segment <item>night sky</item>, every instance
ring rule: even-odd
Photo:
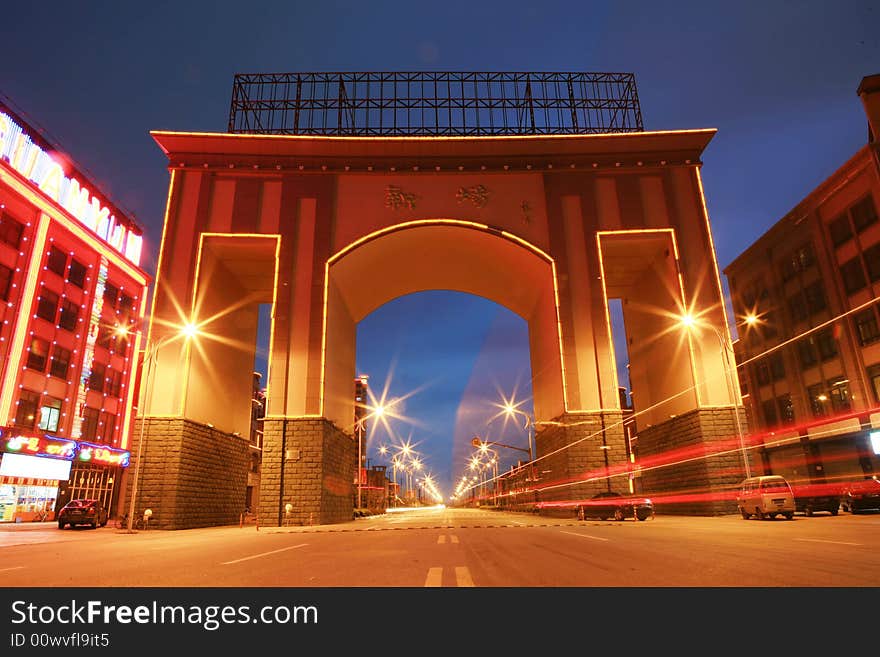
[[[146,228],[145,269],[154,274],[169,176],[165,157],[149,135],[150,130],[226,131],[234,73],[316,71],[621,71],[635,73],[646,130],[718,128],[704,155],[703,178],[719,263],[722,269],[866,142],[867,124],[856,89],[863,76],[880,72],[880,2],[715,2],[399,2],[152,2],[146,3],[94,2],[6,3],[0,23],[0,95],[76,162],[102,191]],[[524,433],[502,432],[502,422],[485,423],[502,395],[528,398],[530,370],[525,322],[489,300],[436,290],[398,299],[377,310],[359,325],[357,364],[378,394],[389,380],[389,397],[408,394],[404,411],[413,421],[393,425],[397,440],[411,438],[447,493],[449,479],[460,476],[473,434],[525,447]],[[390,439],[378,434],[371,437],[371,460],[381,464],[373,450]],[[523,454],[503,449],[506,466]]]

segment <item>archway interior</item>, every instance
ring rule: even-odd
[[[276,276],[276,256],[277,240],[274,236],[203,235],[200,248],[197,287],[192,315],[200,330],[181,357],[189,358],[190,364],[182,381],[175,381],[165,388],[157,386],[154,392],[165,398],[177,384],[184,387],[182,415],[195,421],[210,424],[220,430],[247,438],[251,436],[254,378],[261,310],[265,314],[273,302]],[[155,414],[169,413],[172,409],[154,405]]]
[[[672,232],[668,230],[638,232],[600,233],[599,243],[606,299],[619,302],[620,320],[618,327],[611,321],[612,329],[623,330],[628,359],[629,393],[639,428],[649,426],[698,407],[694,363],[685,329],[678,323],[684,307]]]
[[[561,415],[565,409],[553,266],[550,261],[533,250],[494,231],[444,224],[426,224],[383,234],[361,244],[331,263],[328,269],[323,415],[345,430],[353,430],[354,406],[352,383],[355,376],[356,326],[366,316],[389,301],[413,293],[431,290],[449,290],[476,295],[498,303],[524,319],[528,325],[534,411],[537,419],[547,419]]]

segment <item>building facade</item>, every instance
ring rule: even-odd
[[[868,118],[868,142],[726,268],[734,310],[740,322],[735,350],[739,377],[753,433],[751,439],[764,473],[783,474],[795,484],[836,483],[880,474],[880,304],[880,157],[880,74],[865,77],[857,89]]]
[[[78,170],[74,163],[8,106],[0,106],[0,355],[0,522],[54,519],[55,512],[68,500],[81,497],[96,498],[112,509],[118,501],[122,476],[129,466],[129,440],[136,397],[136,374],[149,276],[139,267],[143,230],[121,212]]]

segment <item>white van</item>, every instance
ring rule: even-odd
[[[758,476],[745,479],[742,483],[737,498],[737,506],[744,519],[749,519],[753,514],[757,519],[774,518],[778,515],[782,515],[787,519],[792,519],[795,511],[795,502],[793,492],[788,482],[784,477],[777,475]]]

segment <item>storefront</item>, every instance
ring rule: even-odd
[[[43,435],[25,435],[13,428],[0,429],[0,522],[52,521],[59,508],[72,499],[80,498],[99,499],[107,508],[111,508],[120,474],[129,464],[130,452],[101,445]]]

